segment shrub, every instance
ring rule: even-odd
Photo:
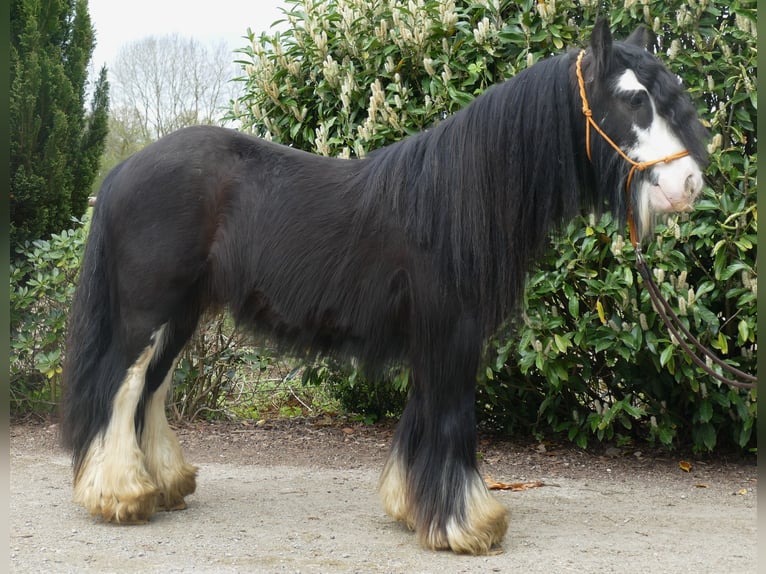
[[[39,240],[22,244],[10,268],[10,322],[11,335],[10,356],[10,394],[11,412],[51,411],[59,397],[67,319],[88,226],[78,221],[79,228],[52,235],[49,240]]]
[[[323,386],[319,384],[305,388],[300,385],[302,365],[294,358],[278,358],[265,340],[256,345],[250,336],[237,328],[229,313],[220,313],[215,315],[204,317],[190,342],[183,351],[174,374],[174,382],[168,407],[169,415],[174,420],[219,419],[255,419],[276,416],[296,416],[321,412],[336,407],[335,401],[327,398]]]
[[[336,359],[329,358],[320,360],[304,369],[302,378],[303,384],[311,387],[321,385],[327,389],[345,412],[355,416],[369,424],[391,418],[398,418],[403,411],[406,401],[409,370],[398,368],[390,369],[384,376],[370,377],[350,364],[341,362]]]
[[[265,361],[249,347],[243,334],[235,329],[231,317],[224,312],[212,317],[203,317],[198,328],[182,352],[177,366],[173,374],[174,378],[169,407],[170,413],[175,420],[216,419],[230,418],[231,408],[231,400],[242,372],[247,371],[250,376],[257,375],[262,370]]]
[[[682,77],[713,134],[705,195],[694,214],[673,217],[660,226],[646,254],[664,292],[689,327],[726,359],[752,371],[755,367],[757,283],[755,182],[756,55],[756,2],[620,0],[609,2],[559,0],[366,2],[358,0],[288,0],[288,30],[254,37],[240,50],[243,94],[232,106],[228,116],[258,135],[326,155],[363,157],[366,152],[425,128],[463,106],[489,86],[566,47],[582,45],[599,14],[608,14],[615,37],[625,37],[641,22],[657,32],[662,59]],[[562,433],[583,447],[592,439],[627,442],[639,438],[670,447],[688,443],[701,452],[723,445],[747,448],[755,446],[756,394],[722,386],[696,368],[671,339],[655,313],[633,267],[633,252],[623,239],[625,232],[607,216],[598,221],[585,217],[572,222],[552,242],[552,247],[530,273],[522,317],[489,343],[486,368],[480,373],[477,406],[484,425],[511,432]]]

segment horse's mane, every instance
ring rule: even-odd
[[[591,186],[583,169],[585,152],[574,145],[577,138],[582,142],[583,126],[574,125],[570,55],[562,55],[542,61],[476,98],[471,104],[432,129],[376,151],[363,161],[365,202],[395,215],[412,242],[441,260],[436,263],[444,277],[454,284],[463,304],[481,310],[484,329],[493,330],[508,314],[520,295],[527,266],[546,244],[547,234],[561,222],[579,212],[582,205],[591,206],[596,198],[583,196]]]

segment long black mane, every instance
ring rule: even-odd
[[[450,314],[468,313],[478,318],[479,337],[487,337],[508,317],[518,302],[529,263],[544,249],[550,231],[575,214],[610,201],[619,207],[621,195],[598,199],[582,145],[583,134],[572,71],[573,55],[565,54],[542,61],[476,98],[472,103],[433,128],[372,152],[367,158],[345,160],[325,158],[237,134],[229,144],[238,156],[261,171],[241,175],[247,186],[256,186],[266,164],[275,176],[264,190],[235,196],[219,216],[237,236],[228,241],[213,241],[212,265],[229,270],[210,288],[218,300],[231,308],[239,321],[288,345],[293,352],[315,351],[357,356],[370,372],[412,354],[413,332],[430,328],[415,324],[427,315],[423,309],[459,304]],[[261,245],[266,241],[270,249],[256,249],[257,259],[242,267],[229,257],[237,252],[233,245]],[[399,309],[388,329],[372,309]],[[262,271],[281,266],[280,280],[291,284],[264,283],[278,277]],[[348,330],[353,325],[369,334],[355,338]],[[315,278],[316,284],[298,283],[303,276]]]
[[[466,108],[441,122],[437,127],[372,153],[359,167],[359,189],[373,212],[392,213],[418,247],[440,258],[438,265],[444,278],[453,283],[465,307],[480,310],[484,327],[489,332],[509,314],[518,298],[529,262],[544,248],[549,231],[579,211],[596,205],[593,182],[586,175],[581,123],[574,123],[575,90],[571,78],[572,57],[568,54],[544,60],[479,96]],[[606,199],[619,204],[620,196]]]

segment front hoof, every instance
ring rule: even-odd
[[[454,516],[448,519],[444,525],[427,525],[417,529],[421,544],[427,548],[435,550],[450,550],[459,554],[484,555],[502,553],[500,546],[506,533],[509,522],[509,511],[505,506],[496,500],[484,488],[475,488],[466,499],[465,517],[459,518]]]

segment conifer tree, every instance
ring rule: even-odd
[[[103,68],[94,87],[90,106],[86,111],[86,95],[88,84],[88,64],[96,43],[86,0],[11,0],[10,76],[10,193],[11,251],[26,240],[42,238],[71,226],[71,218],[83,216],[104,145],[108,123],[108,85]]]

